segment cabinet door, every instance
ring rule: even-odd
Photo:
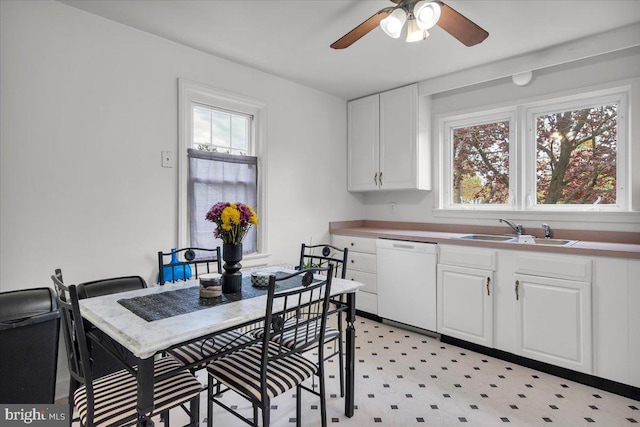
[[[378,94],[348,102],[348,191],[363,191],[374,190],[378,189],[379,159],[379,96]]]
[[[519,355],[585,373],[592,374],[591,287],[590,283],[516,274],[514,284],[517,288],[514,296],[517,298],[516,319],[516,348]]]
[[[386,190],[399,189],[413,189],[418,188],[418,128],[417,124],[418,114],[418,96],[417,85],[412,85],[385,92],[380,94],[380,166],[381,182],[380,189]]]
[[[439,264],[437,269],[438,323],[438,329],[439,333],[488,347],[493,347],[493,272],[489,271]]]

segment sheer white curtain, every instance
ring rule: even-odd
[[[211,248],[222,245],[222,241],[213,237],[215,224],[205,220],[205,216],[209,209],[217,202],[239,202],[249,205],[261,216],[257,203],[257,157],[225,154],[221,153],[188,149],[189,168],[188,187],[189,228],[190,232],[190,246],[194,247]],[[243,242],[243,250],[245,254],[256,252],[257,248],[257,235],[255,227],[251,228]]]

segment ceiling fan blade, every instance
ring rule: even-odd
[[[391,13],[396,8],[392,7],[388,7],[379,11],[356,27],[339,39],[329,46],[334,49],[343,49],[348,47],[355,42],[378,26],[381,20]]]
[[[441,16],[437,23],[437,25],[468,47],[478,44],[487,38],[489,33],[473,22],[452,8],[441,2]]]

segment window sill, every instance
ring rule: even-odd
[[[269,265],[269,260],[272,255],[268,253],[253,253],[248,255],[244,255],[241,263],[242,263],[243,268],[249,268],[265,266]]]

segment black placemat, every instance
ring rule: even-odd
[[[199,286],[195,286],[161,293],[137,297],[117,300],[117,302],[138,316],[149,322],[193,312],[224,304],[268,294],[267,288],[259,288],[252,285],[250,276],[244,276],[242,282],[242,288],[241,292],[226,294],[213,298],[199,298]],[[276,282],[275,292],[277,292],[301,286],[302,275]],[[276,277],[282,277],[291,273],[276,271]],[[171,287],[170,283],[163,286]]]

